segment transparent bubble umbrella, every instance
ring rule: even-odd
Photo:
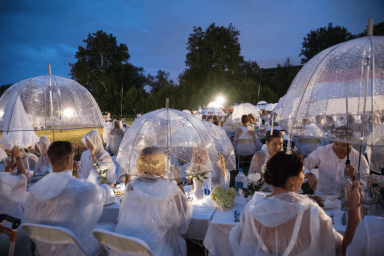
[[[224,156],[226,164],[226,168],[229,172],[236,169],[236,159],[232,142],[231,142],[226,133],[224,129],[210,122],[204,121],[202,122],[207,129],[210,135],[214,141],[215,145],[217,151]]]
[[[98,105],[88,90],[73,80],[49,74],[24,80],[12,85],[3,95],[0,100],[0,128],[3,132],[43,130],[61,130],[102,127],[104,121]],[[17,118],[20,113],[21,108],[17,108],[19,100],[29,119],[24,122],[31,125],[24,125],[17,122]]]
[[[239,104],[234,110],[232,114],[232,118],[233,120],[237,119],[241,119],[242,115],[254,114],[254,115],[258,116],[260,111],[258,107],[256,107],[250,103],[241,103],[243,104]]]
[[[136,176],[145,176],[137,172],[135,168],[139,154],[144,148],[154,146],[158,147],[163,150],[167,159],[166,176],[161,178],[170,179],[177,178],[171,170],[171,166],[177,166],[176,161],[185,162],[191,162],[192,158],[192,152],[197,150],[203,153],[207,159],[207,167],[212,170],[212,164],[218,160],[218,155],[213,140],[202,122],[190,114],[177,110],[165,108],[150,112],[141,116],[141,118],[134,121],[125,135],[119,149],[117,157],[117,161],[126,174]]]
[[[221,116],[225,116],[226,115],[225,112],[218,108],[210,107],[208,108],[204,108],[206,109],[202,110],[200,114],[203,115]]]

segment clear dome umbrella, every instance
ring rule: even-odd
[[[88,90],[76,81],[66,78],[49,74],[24,80],[23,80],[11,86],[3,95],[0,99],[0,128],[3,133],[8,134],[15,132],[41,130],[66,130],[73,129],[102,127],[104,122],[98,105]],[[18,121],[22,112],[25,117],[23,122]]]
[[[243,104],[239,104],[233,111],[232,115],[232,119],[234,120],[238,119],[241,120],[242,115],[245,115],[252,114],[258,117],[260,109],[250,103],[241,103]]]
[[[133,122],[129,129],[126,133],[120,146],[117,157],[117,161],[126,174],[134,176],[144,176],[137,172],[135,168],[138,157],[140,153],[144,148],[154,146],[158,147],[163,150],[167,159],[166,176],[161,178],[168,179],[178,178],[179,173],[175,173],[171,171],[171,166],[178,166],[180,162],[186,163],[191,162],[193,152],[198,152],[204,154],[203,158],[207,158],[206,167],[212,171],[213,165],[218,159],[218,155],[214,143],[207,130],[200,120],[189,114],[178,110],[165,108],[149,112]]]
[[[333,46],[321,52],[311,59],[300,71],[296,76],[282,102],[279,111],[278,122],[292,135],[302,137],[326,138],[330,140],[362,145],[379,146],[384,146],[384,140],[369,140],[370,137],[382,136],[383,129],[374,129],[378,126],[383,125],[381,119],[376,117],[382,115],[384,107],[384,36],[367,36]],[[308,129],[308,124],[315,118],[321,119],[325,122],[316,129]],[[337,134],[335,128],[339,126],[345,126],[346,134]]]

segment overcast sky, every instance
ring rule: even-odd
[[[145,73],[155,75],[159,69],[169,72],[171,78],[177,81],[177,76],[185,69],[186,45],[189,34],[193,32],[193,26],[201,26],[204,30],[212,23],[227,27],[231,22],[240,32],[241,53],[246,60],[256,61],[263,68],[275,67],[279,63],[283,63],[288,56],[296,66],[300,63],[300,53],[302,40],[310,30],[326,26],[331,22],[335,25],[345,26],[353,35],[362,32],[368,24],[368,18],[373,16],[375,24],[384,21],[384,0],[280,0],[259,0],[255,1],[241,0],[71,0],[0,0],[0,85],[12,84],[24,79],[46,74],[48,63],[52,65],[52,74],[69,77],[69,63],[75,63],[74,57],[79,45],[85,46],[83,42],[89,34],[101,29],[116,36],[118,43],[125,43],[128,47],[131,57],[130,61],[133,65],[144,68]]]

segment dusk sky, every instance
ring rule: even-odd
[[[300,53],[302,40],[310,30],[326,26],[331,22],[335,25],[345,26],[352,34],[361,33],[367,26],[369,17],[373,17],[376,24],[384,21],[384,0],[259,0],[255,1],[241,0],[116,0],[74,0],[70,1],[58,0],[0,0],[0,85],[16,83],[21,80],[46,74],[48,63],[52,65],[52,74],[69,77],[69,63],[75,63],[74,57],[79,45],[86,46],[83,42],[89,34],[101,29],[116,36],[118,43],[125,43],[128,47],[131,58],[129,62],[138,67],[143,67],[146,74],[155,75],[159,69],[170,73],[170,78],[177,81],[177,76],[185,69],[186,45],[189,34],[193,32],[193,26],[201,26],[204,30],[212,23],[227,27],[231,22],[240,32],[241,53],[245,60],[255,61],[263,68],[275,67],[279,63],[283,63],[288,56],[296,66],[300,63]]]

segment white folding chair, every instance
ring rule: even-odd
[[[257,151],[256,149],[257,141],[256,141],[253,139],[239,139],[235,141],[235,152],[237,156],[237,170],[239,169],[240,163],[240,162],[247,163],[249,162],[250,164],[250,161],[241,161],[241,156],[245,156],[252,155]],[[245,155],[238,152],[237,148],[238,147],[236,146],[242,144],[255,144],[255,148],[254,152],[249,152],[250,154]]]
[[[93,232],[94,237],[104,246],[113,250],[128,253],[127,255],[132,256],[151,256],[153,255],[148,245],[141,239],[112,232],[102,229],[94,229]]]
[[[24,223],[26,224],[22,224],[22,228],[25,234],[34,240],[45,243],[55,245],[76,244],[83,253],[87,256],[91,256],[85,249],[78,240],[72,231],[71,231],[66,228],[62,227],[45,225],[29,223]],[[102,249],[95,254],[96,255],[101,255]]]

